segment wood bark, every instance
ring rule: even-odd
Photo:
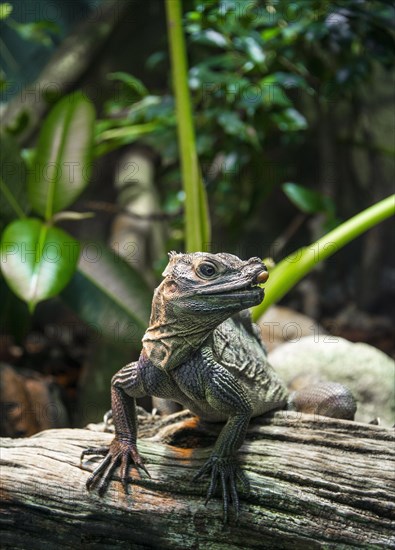
[[[62,548],[194,549],[303,548],[390,548],[395,546],[395,533],[394,432],[381,427],[281,411],[268,418],[259,418],[252,421],[244,444],[238,454],[251,483],[251,495],[241,495],[241,514],[236,524],[231,513],[230,525],[222,525],[222,503],[218,496],[204,506],[207,483],[192,483],[192,476],[210,454],[210,446],[218,431],[217,426],[206,428],[182,412],[162,420],[153,429],[147,418],[143,419],[139,447],[152,478],[131,471],[132,482],[129,493],[125,496],[117,475],[102,499],[95,491],[88,493],[84,487],[89,472],[80,469],[80,453],[87,446],[106,445],[112,440],[112,434],[89,430],[75,429],[48,430],[27,439],[1,439],[1,547],[21,549]],[[84,461],[85,468],[92,470],[99,458]],[[156,431],[155,437],[146,437]]]

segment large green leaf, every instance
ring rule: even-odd
[[[1,134],[0,162],[0,172],[1,216],[0,227],[1,229],[9,222],[18,217],[24,217],[27,207],[26,184],[26,171],[25,164],[19,152],[19,149],[14,139],[9,134]]]
[[[48,220],[57,212],[65,208],[74,202],[89,182],[92,168],[92,150],[95,112],[91,102],[80,92],[76,92],[65,97],[54,107],[44,122],[39,138],[33,169],[30,173],[28,181],[28,190],[30,201],[34,209]]]
[[[38,302],[56,295],[63,289],[73,275],[77,264],[79,252],[79,242],[61,229],[49,226],[36,219],[24,219],[12,222],[5,230],[2,237],[0,252],[1,269],[8,284],[16,295],[28,303],[30,311],[33,311]]]
[[[100,335],[117,343],[130,343],[136,350],[140,348],[141,339],[148,325],[152,296],[152,292],[138,272],[114,252],[101,243],[89,243],[84,246],[77,271],[72,280],[62,294],[65,301],[78,315]]]

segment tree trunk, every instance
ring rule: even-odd
[[[73,548],[183,549],[188,548],[231,549],[266,548],[388,548],[395,544],[393,519],[395,515],[394,464],[394,431],[375,426],[281,411],[272,416],[253,420],[238,456],[251,482],[251,495],[241,495],[241,511],[238,524],[231,515],[229,525],[222,526],[222,503],[217,497],[204,506],[207,483],[192,483],[193,474],[208,456],[211,448],[186,448],[170,446],[163,442],[206,444],[213,441],[217,427],[213,426],[204,432],[194,418],[185,421],[186,413],[182,412],[160,421],[156,437],[146,438],[152,432],[147,417],[143,418],[139,446],[152,479],[132,471],[133,485],[126,496],[119,481],[112,482],[105,496],[100,498],[95,490],[89,493],[84,489],[88,473],[79,468],[81,450],[88,446],[105,445],[112,441],[112,434],[80,429],[48,430],[27,439],[3,439],[1,455],[1,547],[14,549]],[[96,459],[83,463],[91,471],[96,463]]]

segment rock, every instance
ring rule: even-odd
[[[306,376],[307,384],[318,379],[342,383],[350,388],[358,402],[358,406],[355,420],[361,422],[370,422],[378,417],[382,425],[388,427],[394,425],[395,401],[394,382],[395,378],[394,361],[383,352],[367,344],[350,342],[342,338],[328,335],[302,337],[296,341],[283,344],[269,353],[269,360],[284,381],[291,382],[292,389],[304,386],[300,379]]]
[[[261,331],[261,335],[266,347],[270,351],[285,342],[292,341],[297,341],[304,336],[316,336],[326,334],[326,331],[313,319],[296,311],[286,307],[278,306],[272,306],[258,321],[257,323]]]

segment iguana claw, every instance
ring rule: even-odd
[[[240,481],[246,493],[250,491],[250,485],[247,477],[242,470],[234,457],[225,457],[221,458],[213,454],[197,473],[192,480],[195,481],[207,474],[211,476],[206,498],[205,504],[207,504],[214,494],[220,479],[221,484],[223,503],[223,523],[227,523],[229,506],[231,501],[235,510],[237,522],[239,514],[239,499],[236,486],[236,480]]]
[[[120,466],[120,476],[122,484],[126,494],[128,493],[128,476],[130,465],[141,469],[150,477],[151,477],[144,464],[137,450],[136,445],[129,442],[121,441],[116,438],[114,438],[109,447],[89,448],[83,451],[81,455],[81,459],[87,455],[105,455],[102,461],[89,477],[86,483],[87,490],[91,490],[98,485],[98,492],[101,497],[104,494],[111,480],[112,475],[118,466]]]

